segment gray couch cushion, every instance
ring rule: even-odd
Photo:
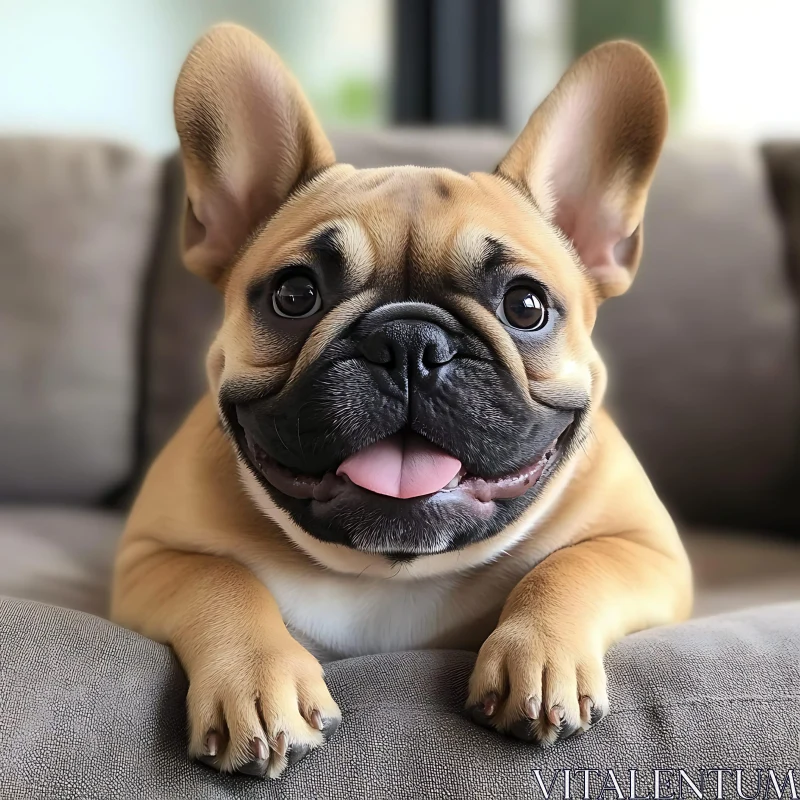
[[[11,139],[0,142],[0,412],[0,500],[89,502],[99,499],[129,476],[133,462],[137,383],[137,337],[145,265],[151,256],[161,170],[157,161],[119,146],[68,140]]]
[[[629,770],[639,769],[639,797],[652,787],[653,769],[684,769],[696,782],[700,770],[709,768],[772,769],[783,778],[791,767],[797,772],[800,692],[800,605],[779,606],[650,631],[627,638],[607,657],[613,713],[591,732],[545,750],[503,739],[468,722],[460,715],[473,653],[433,651],[365,657],[328,664],[328,682],[345,715],[337,736],[273,783],[220,776],[185,760],[184,679],[168,649],[96,618],[71,611],[13,600],[0,600],[0,782],[5,797],[42,800],[61,798],[282,798],[514,798],[541,797],[536,774],[548,785],[557,770],[613,770],[618,781],[630,783]],[[557,777],[554,796],[563,796],[563,776]],[[597,775],[590,776],[594,796],[598,796]],[[573,796],[583,796],[580,783]]]
[[[116,544],[122,529],[123,519],[121,515],[109,512],[56,507],[28,507],[0,506],[0,594],[42,601],[101,615],[107,614],[110,579]]]

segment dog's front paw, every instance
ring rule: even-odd
[[[588,646],[591,637],[582,638],[578,630],[566,637],[539,630],[535,625],[509,621],[500,625],[482,645],[471,679],[467,710],[475,722],[521,739],[547,746],[588,728],[602,718],[608,711],[606,680],[601,648]]]
[[[323,744],[339,727],[341,714],[325,683],[321,664],[293,639],[289,647],[257,650],[245,653],[221,653],[190,672],[190,685],[187,700],[191,756],[207,765],[224,772],[235,772],[260,777],[278,777],[287,766],[300,760],[313,749]]]

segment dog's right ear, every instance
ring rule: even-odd
[[[275,54],[262,40],[242,27],[227,24],[214,27],[194,46],[181,70],[175,90],[174,111],[187,183],[187,203],[182,240],[183,257],[188,269],[218,284],[223,284],[229,264],[253,230],[275,212],[299,180],[334,163],[335,155],[299,86]]]
[[[568,237],[595,284],[598,300],[626,292],[637,269],[642,249],[642,220],[647,196],[667,129],[668,106],[665,88],[653,60],[638,45],[623,41],[605,43],[588,52],[573,65],[535,112],[496,171],[527,189],[550,222]]]

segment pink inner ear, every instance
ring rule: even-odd
[[[201,191],[191,183],[191,175],[187,175],[187,203],[183,234],[184,256],[187,266],[192,270],[213,281],[229,261],[238,246],[237,242],[243,241],[247,233],[246,220],[239,211],[229,188],[222,183],[217,184],[212,191]]]
[[[614,173],[603,165],[604,154],[600,146],[606,132],[597,128],[604,120],[599,108],[605,95],[602,87],[589,80],[571,89],[562,99],[557,113],[544,136],[531,179],[534,195],[544,200],[543,207],[550,212],[553,223],[564,232],[572,242],[582,262],[598,282],[620,284],[631,280],[627,268],[631,262],[627,259],[619,259],[618,245],[629,237],[630,231],[626,229],[626,205],[630,199],[613,185]]]
[[[556,198],[556,213],[553,221],[571,240],[584,266],[589,270],[597,284],[603,286],[603,293],[607,295],[618,294],[626,290],[631,283],[634,257],[637,251],[638,227],[630,235],[626,234],[618,217],[609,213],[608,207],[592,191],[579,198]]]
[[[555,196],[556,206],[553,222],[570,238],[584,265],[590,269],[622,265],[616,259],[615,248],[619,242],[627,238],[620,223],[608,210],[598,192],[587,189],[583,196],[561,197]]]
[[[596,166],[599,132],[595,130],[598,98],[603,93],[588,82],[574,89],[565,99],[545,139],[545,144],[539,159],[539,194],[547,195],[547,206],[551,211],[553,221],[572,241],[584,265],[589,269],[612,268],[618,266],[613,250],[618,242],[626,237],[619,215],[612,212],[613,197],[610,186],[603,184],[605,176]]]

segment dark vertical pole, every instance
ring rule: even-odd
[[[475,119],[483,123],[501,124],[505,122],[503,118],[503,100],[504,76],[502,52],[503,18],[503,10],[504,0],[478,0],[476,7],[476,30],[481,43],[480,53],[475,65],[477,71],[476,82],[476,98]]]
[[[394,23],[394,68],[393,117],[395,122],[402,124],[426,122],[431,119],[431,21],[432,13],[430,0],[395,0]]]
[[[480,0],[433,0],[432,77],[433,88],[432,121],[442,124],[455,124],[473,119],[476,102],[476,86],[478,55],[478,32],[476,26],[475,9]]]
[[[436,123],[441,124],[502,123],[502,61],[501,56],[502,0],[395,0],[394,107],[394,121],[401,123]]]

